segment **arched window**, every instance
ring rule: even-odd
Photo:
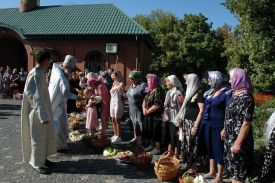
[[[96,72],[96,73],[103,70],[106,70],[106,61],[105,57],[101,52],[97,51],[92,51],[88,53],[85,59],[85,69],[88,69],[89,72]]]

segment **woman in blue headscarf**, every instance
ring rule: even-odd
[[[99,80],[101,80],[107,87],[109,91],[111,90],[113,83],[113,81],[109,73],[107,72],[109,71],[101,71],[99,74]]]
[[[229,95],[226,95],[227,88],[223,86],[223,81],[224,79],[219,71],[211,71],[207,74],[209,75],[208,80],[208,84],[211,88],[204,94],[205,100],[205,106],[202,119],[202,123],[198,140],[198,155],[208,155],[210,160],[210,168],[209,173],[205,175],[205,178],[213,178],[215,183],[222,182],[223,164],[224,166],[223,155],[223,142],[220,134],[223,129],[225,115],[225,111],[226,105],[229,100]],[[216,168],[216,164],[218,164],[218,171],[216,176]]]

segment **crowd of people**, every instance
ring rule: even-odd
[[[19,98],[19,94],[21,93],[22,95],[24,88],[25,83],[28,73],[28,72],[23,69],[25,68],[20,68],[20,72],[17,67],[12,69],[10,66],[6,66],[6,68],[2,67],[4,66],[0,66],[0,94],[2,97],[6,97],[10,98],[14,97],[15,98]]]
[[[228,81],[220,71],[210,71],[204,76],[208,86],[204,87],[198,75],[194,73],[183,74],[186,87],[186,91],[177,76],[171,75],[165,78],[164,88],[160,79],[156,74],[150,73],[146,75],[146,82],[144,82],[141,71],[131,71],[129,75],[130,85],[127,92],[123,83],[122,74],[118,71],[111,70],[98,73],[86,72],[72,72],[76,62],[76,57],[67,55],[62,65],[54,64],[47,85],[46,71],[51,59],[49,54],[44,50],[38,54],[36,67],[30,71],[25,88],[22,110],[22,132],[24,160],[28,162],[40,173],[47,173],[52,163],[46,157],[56,152],[68,152],[67,139],[67,113],[77,111],[75,100],[86,100],[86,128],[89,133],[97,133],[100,119],[102,137],[107,137],[106,131],[108,118],[111,118],[114,136],[110,137],[112,144],[123,140],[120,125],[121,119],[123,115],[125,100],[128,100],[129,108],[129,115],[133,125],[133,137],[129,143],[143,145],[147,151],[154,155],[161,154],[161,147],[168,148],[169,154],[166,156],[174,156],[180,159],[184,169],[196,172],[202,157],[208,157],[209,163],[209,171],[204,177],[218,183],[222,181],[224,167],[234,182],[245,182],[253,154],[253,135],[252,122],[255,104],[252,96],[253,88],[249,77],[243,69],[235,68],[230,71]],[[273,166],[269,163],[264,169],[262,179],[268,179]],[[84,90],[84,96],[77,96],[80,90]],[[274,125],[270,137],[274,139]],[[274,147],[268,150],[274,153]],[[55,135],[56,142],[52,143]]]

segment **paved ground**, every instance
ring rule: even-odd
[[[23,183],[35,182],[33,183],[56,182],[77,182],[81,183],[87,182],[94,183],[107,182],[105,183],[142,182],[147,182],[149,183],[158,182],[152,168],[147,170],[141,171],[137,170],[133,167],[128,165],[122,165],[113,159],[109,159],[105,158],[99,154],[97,154],[82,143],[70,143],[69,145],[71,150],[68,155],[59,154],[50,158],[53,161],[57,162],[57,165],[54,169],[52,175],[40,175],[31,169],[29,165],[22,162],[21,147],[21,140],[20,136],[21,132],[20,119],[20,101],[0,99],[0,182],[11,183],[16,182]],[[123,125],[123,132],[124,142],[118,145],[120,148],[127,149],[133,148],[126,143],[130,138],[128,125]]]
[[[53,183],[60,183],[64,182],[69,183],[73,182],[82,183],[116,183],[135,182],[150,183],[159,182],[156,178],[153,168],[145,170],[138,170],[130,165],[125,165],[121,164],[115,160],[106,158],[92,150],[83,143],[80,142],[76,143],[69,143],[70,150],[68,154],[60,154],[50,157],[50,160],[57,162],[57,166],[54,169],[52,175],[39,175],[27,164],[22,162],[21,143],[20,109],[21,105],[20,101],[16,100],[6,100],[0,98],[0,183],[16,183],[14,182],[23,183],[44,183],[48,182]],[[129,129],[129,125],[126,123],[122,123],[123,138],[123,142],[115,146],[116,148],[133,150],[135,148],[127,143],[130,139],[132,133]],[[160,157],[158,156],[154,156],[152,163],[154,162]],[[111,135],[110,130],[108,135]],[[178,182],[176,179],[174,182]]]

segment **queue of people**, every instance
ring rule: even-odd
[[[86,127],[89,133],[97,133],[100,119],[102,125],[101,130],[102,136],[107,138],[106,132],[108,119],[111,118],[113,129],[112,143],[117,143],[123,140],[120,124],[124,109],[124,100],[128,100],[129,108],[129,115],[133,125],[133,137],[129,143],[143,145],[147,151],[154,155],[160,154],[163,147],[169,150],[168,156],[174,156],[180,159],[185,170],[199,171],[197,167],[201,157],[209,157],[209,171],[204,177],[218,183],[222,182],[223,172],[225,168],[232,179],[232,182],[245,182],[253,153],[253,135],[252,122],[255,104],[252,95],[253,91],[251,81],[245,70],[238,68],[233,69],[229,72],[231,88],[226,82],[223,75],[218,71],[207,71],[207,81],[209,86],[206,92],[202,87],[201,82],[197,74],[193,73],[183,75],[186,86],[185,94],[179,78],[175,75],[171,75],[165,78],[165,89],[162,85],[161,79],[155,74],[151,73],[146,75],[147,82],[143,82],[141,71],[131,71],[129,75],[130,85],[126,93],[120,71],[93,73],[81,73],[72,72],[77,59],[69,54],[61,65],[54,63],[47,91],[46,70],[50,58],[45,50],[38,55],[36,67],[29,74],[25,88],[22,110],[22,132],[24,160],[28,162],[40,173],[48,171],[47,167],[52,163],[47,160],[47,156],[53,153],[54,143],[50,147],[46,144],[54,138],[53,127],[55,127],[56,150],[62,153],[68,151],[67,140],[67,100],[87,99],[86,112]],[[87,95],[83,98],[72,92],[84,88]],[[34,114],[29,118],[29,113]]]
[[[28,72],[23,69],[25,68],[20,68],[20,72],[17,68],[13,68],[13,70],[10,66],[6,66],[6,70],[3,66],[0,66],[0,94],[2,97],[11,98],[19,98],[19,94],[22,94],[23,92],[24,87]]]

